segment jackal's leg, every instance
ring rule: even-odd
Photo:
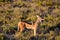
[[[34,36],[36,36],[36,29],[34,29]]]
[[[24,31],[23,30],[23,28],[20,28],[20,32]]]
[[[23,28],[19,26],[18,27],[18,32],[22,32]]]
[[[20,29],[18,25],[18,27],[18,32]]]
[[[23,32],[24,28],[23,26],[21,29],[20,27],[20,32]]]

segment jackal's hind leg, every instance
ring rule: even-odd
[[[19,33],[20,29],[18,26],[18,31]]]
[[[23,32],[24,30],[24,28],[20,28],[20,32]]]

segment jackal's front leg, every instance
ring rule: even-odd
[[[34,29],[34,36],[36,36],[36,29]]]

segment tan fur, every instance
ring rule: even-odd
[[[19,22],[18,25],[18,31],[22,32],[25,28],[30,29],[32,29],[34,31],[34,35],[36,35],[36,33],[37,27],[39,22],[42,22],[40,21],[45,19],[40,18],[42,17],[37,16],[37,19],[35,23],[31,25],[27,23],[23,22]]]

